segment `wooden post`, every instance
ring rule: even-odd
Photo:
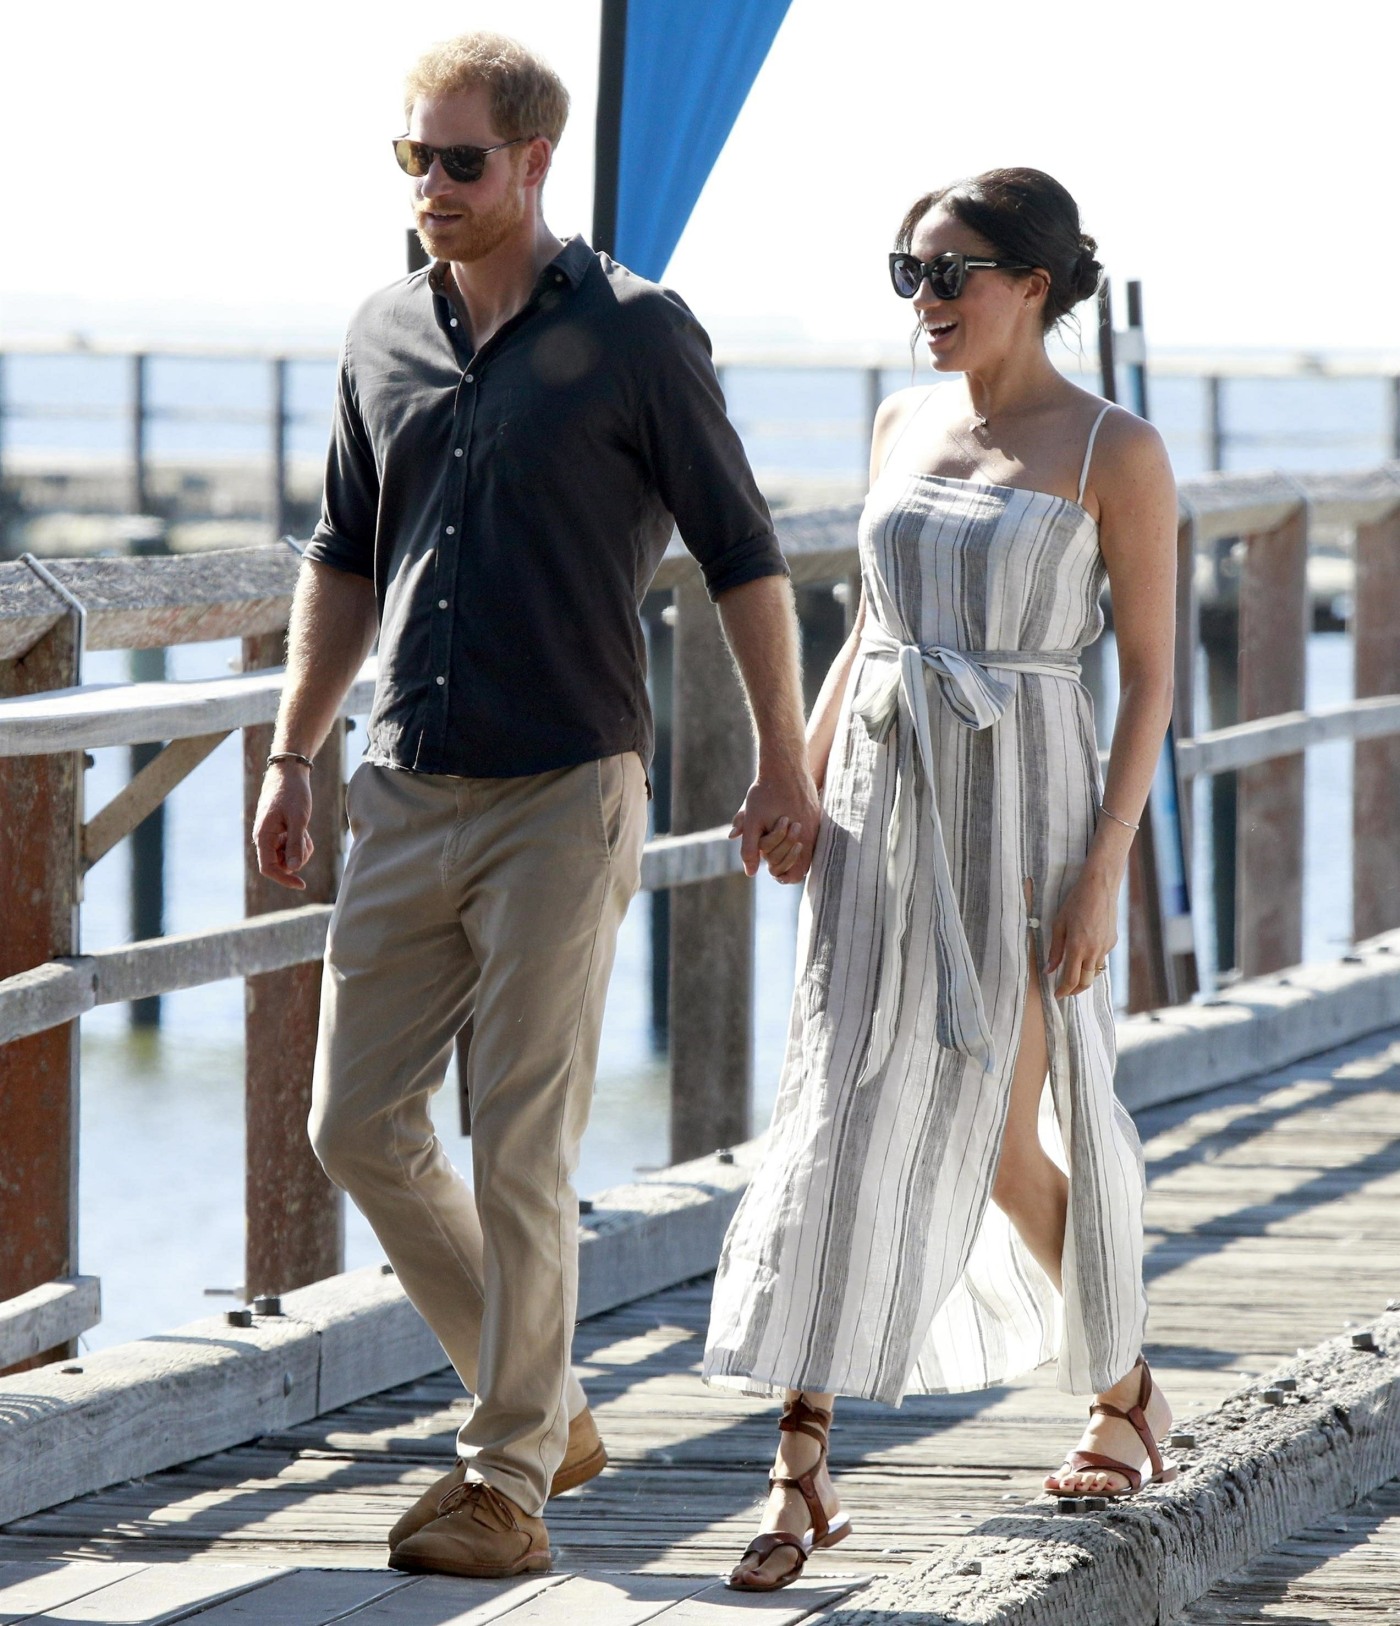
[[[149,357],[138,352],[130,357],[131,369],[129,435],[130,470],[129,477],[129,511],[135,515],[149,512],[150,497],[148,479],[147,452]]]
[[[741,874],[676,889],[671,900],[671,1160],[680,1163],[749,1137],[751,1112],[754,883]],[[697,574],[676,589],[672,831],[678,835],[727,823],[741,803],[753,773],[752,744],[743,694],[715,611]]]
[[[1354,748],[1353,857],[1353,938],[1360,941],[1400,925],[1400,735],[1357,742]],[[1355,565],[1355,697],[1400,693],[1400,540],[1400,511],[1399,507],[1383,518],[1356,528]]]
[[[673,682],[674,637],[672,628],[676,617],[669,592],[649,594],[643,608],[648,644],[648,665],[655,733],[654,759],[651,772],[653,828],[655,834],[669,833],[672,828]],[[658,1053],[665,1053],[669,1044],[669,1021],[671,894],[668,889],[656,889],[649,894],[650,936],[650,1000],[652,1045]]]
[[[873,440],[875,420],[883,398],[883,371],[878,365],[865,369],[865,439],[866,465],[860,471],[862,478],[866,477],[873,452]]]
[[[139,941],[160,936],[164,931],[165,804],[163,800],[131,833],[129,885],[129,916],[132,941]],[[161,648],[131,650],[129,657],[129,676],[134,683],[163,681],[167,675],[166,651]],[[161,995],[155,994],[134,1000],[128,1009],[132,1027],[159,1027],[161,1020]],[[158,741],[129,746],[130,775],[134,779],[163,749]]]
[[[1223,402],[1222,381],[1220,377],[1212,375],[1206,379],[1207,391],[1207,452],[1208,468],[1213,471],[1221,471],[1224,467],[1226,439],[1223,418]]]
[[[271,483],[270,502],[274,539],[284,537],[289,531],[287,452],[287,435],[289,419],[288,392],[288,359],[278,356],[271,361]]]
[[[1238,783],[1238,877],[1237,906],[1239,963],[1243,976],[1251,977],[1297,964],[1302,958],[1302,886],[1304,819],[1304,758],[1301,752],[1241,770]],[[1308,523],[1306,506],[1302,504],[1273,530],[1248,537],[1240,580],[1239,662],[1240,720],[1244,722],[1303,708],[1309,605],[1306,574]]]
[[[7,544],[7,518],[9,507],[4,491],[5,465],[4,450],[7,409],[8,405],[6,383],[6,356],[0,352],[0,558],[8,557],[9,551]]]
[[[313,963],[251,977],[246,982],[246,1295],[281,1293],[343,1270],[344,1239],[342,1195],[328,1182],[311,1148],[306,1129],[318,1025],[321,964]],[[343,728],[335,726],[318,755],[312,775],[314,856],[302,873],[307,889],[295,895],[262,878],[250,838],[272,733],[270,724],[244,730],[245,906],[249,915],[335,899],[343,844]],[[284,663],[285,632],[244,639],[243,662],[245,671]]]
[[[1100,382],[1100,393],[1106,401],[1117,402],[1117,387],[1111,285],[1106,276],[1100,284],[1097,299],[1098,338]]]
[[[0,1047],[0,1300],[11,1299],[78,1270],[78,1023],[74,1020]],[[0,956],[0,979],[78,951],[79,835],[81,820],[81,755],[56,754],[24,758],[0,758]],[[80,681],[81,630],[77,613],[67,613],[22,656],[0,662],[0,698],[14,698],[70,686]],[[67,1342],[17,1365],[17,1371],[73,1354]]]

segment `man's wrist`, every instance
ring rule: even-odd
[[[266,760],[266,769],[281,766],[303,767],[309,772],[313,767],[312,757],[304,753],[288,749],[282,749],[271,752]]]
[[[808,742],[802,733],[798,733],[792,739],[779,743],[761,744],[758,752],[757,777],[761,779],[769,779],[777,777],[801,777],[810,773],[810,764]]]

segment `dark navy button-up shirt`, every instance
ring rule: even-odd
[[[322,515],[305,557],[374,580],[380,617],[379,678],[369,728],[369,757],[384,765],[432,773],[492,777],[534,774],[632,750],[651,763],[652,731],[639,605],[675,526],[699,563],[712,598],[753,579],[786,572],[770,518],[724,406],[706,334],[678,296],[636,276],[575,237],[542,273],[528,305],[477,351],[442,285],[445,265],[419,272],[372,296],[351,321],[342,356]]]

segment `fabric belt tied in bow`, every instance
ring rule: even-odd
[[[937,804],[928,676],[937,678],[940,697],[960,724],[974,731],[990,727],[1001,718],[1015,693],[1014,684],[994,678],[988,669],[1001,668],[1060,678],[1079,676],[1078,651],[969,650],[904,643],[879,624],[868,620],[861,638],[862,653],[891,662],[889,673],[852,707],[873,739],[883,743],[901,718],[895,794],[888,839],[884,945],[869,1048],[861,1079],[869,1078],[887,1062],[904,991],[905,942],[910,925],[916,848],[917,790],[913,772],[915,750],[929,789],[933,908],[936,1043],[980,1061],[988,1071],[998,1065],[975,964],[960,913]]]

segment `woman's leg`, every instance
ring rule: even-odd
[[[776,1476],[794,1478],[818,1468],[814,1484],[828,1519],[834,1519],[839,1503],[825,1463],[818,1467],[822,1452],[819,1443],[805,1432],[780,1432],[773,1472]],[[774,1486],[771,1490],[760,1526],[759,1534],[780,1530],[802,1535],[811,1527],[811,1517],[803,1498],[797,1490]],[[793,1569],[795,1555],[791,1550],[779,1548],[760,1564],[748,1558],[736,1566],[736,1574],[757,1575],[768,1581],[778,1580]],[[834,1395],[824,1392],[788,1390],[784,1399],[789,1402],[801,1397],[811,1406],[831,1412],[834,1408]]]
[[[1068,1178],[1043,1149],[1038,1130],[1040,1104],[1048,1072],[1047,1040],[1034,951],[1031,947],[1027,995],[1002,1147],[992,1193],[993,1199],[1011,1221],[1026,1246],[1058,1290],[1062,1287],[1061,1269],[1068,1201]]]
[[[1068,1179],[1041,1146],[1038,1129],[1040,1104],[1048,1070],[1048,1049],[1034,943],[1029,946],[1030,978],[1001,1154],[993,1188],[993,1199],[1007,1215],[1030,1252],[1058,1289],[1062,1290],[1061,1267],[1068,1207]],[[1136,1467],[1144,1462],[1144,1450],[1135,1430],[1126,1421],[1097,1414],[1092,1416],[1077,1449],[1100,1453]],[[1048,1475],[1045,1488],[1093,1495],[1121,1489],[1128,1483],[1121,1474],[1092,1469]],[[1142,1380],[1136,1367],[1095,1398],[1125,1410],[1137,1403]],[[1156,1438],[1161,1438],[1170,1427],[1173,1414],[1155,1384],[1145,1414]]]

